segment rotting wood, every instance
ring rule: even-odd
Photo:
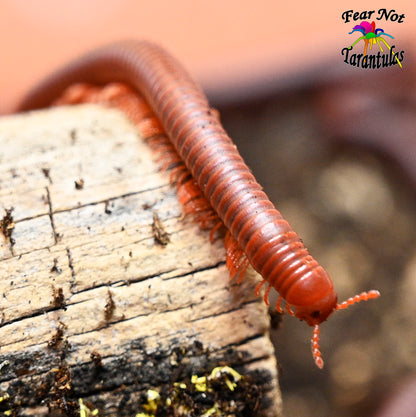
[[[77,106],[8,117],[0,121],[0,217],[13,207],[12,239],[0,235],[0,397],[7,393],[0,410],[14,409],[20,415],[47,415],[48,409],[66,415],[79,415],[79,407],[98,408],[99,416],[133,416],[140,412],[151,414],[156,402],[145,395],[153,389],[161,396],[155,416],[167,409],[166,399],[177,401],[183,409],[193,401],[201,415],[210,408],[225,407],[222,396],[234,407],[250,406],[263,416],[279,416],[281,410],[273,348],[268,338],[269,321],[265,305],[253,292],[258,279],[253,272],[248,273],[240,286],[230,281],[224,263],[225,255],[221,239],[211,245],[208,232],[200,231],[190,218],[184,218],[167,174],[160,173],[147,146],[138,139],[137,131],[118,111],[89,106]],[[191,375],[206,376],[216,367],[228,365],[243,375],[243,382],[232,392],[232,376],[226,373],[216,383],[218,392],[208,392],[191,380]],[[155,242],[155,213],[167,239],[164,245]]]

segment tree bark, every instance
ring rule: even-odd
[[[269,320],[264,302],[252,292],[259,279],[253,271],[246,274],[241,285],[231,282],[225,266],[225,254],[222,239],[209,243],[209,232],[201,231],[188,216],[184,218],[173,187],[169,185],[169,173],[161,173],[150,150],[140,139],[136,130],[120,112],[92,106],[75,106],[6,117],[0,120],[0,245],[0,410],[13,412],[17,415],[81,415],[97,408],[98,416],[171,415],[199,415],[216,411],[223,415],[251,410],[251,415],[278,416],[281,411],[274,352],[268,336]],[[210,374],[215,367],[220,367],[221,373]]]

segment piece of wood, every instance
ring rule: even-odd
[[[135,128],[119,111],[90,106],[75,106],[6,117],[0,120],[0,316],[0,410],[12,410],[19,415],[49,415],[48,410],[59,415],[80,415],[80,407],[98,408],[98,416],[133,416],[140,412],[150,415],[166,415],[175,407],[178,416],[195,406],[194,416],[216,409],[223,416],[233,408],[237,417],[246,406],[246,415],[278,416],[281,409],[274,352],[268,337],[269,320],[264,302],[252,292],[259,279],[252,271],[247,273],[241,285],[231,282],[225,266],[225,254],[221,238],[211,245],[208,232],[201,231],[189,217],[184,218],[168,173],[160,173],[151,151],[140,139]],[[209,375],[213,368],[228,365],[244,377],[233,385],[233,376],[225,369],[222,376],[210,376],[201,387],[192,378]],[[149,400],[150,389],[159,392],[160,400]]]

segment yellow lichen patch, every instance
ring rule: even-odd
[[[230,391],[234,391],[237,386],[238,381],[240,381],[242,377],[239,373],[232,368],[227,366],[219,367],[214,368],[208,378],[209,381],[214,381],[223,378],[225,383],[230,390]],[[231,376],[232,380],[228,377]]]
[[[98,417],[98,409],[96,409],[90,410],[84,403],[82,399],[80,399],[78,400],[79,406],[79,411],[80,417],[94,417],[94,416]]]
[[[8,400],[10,397],[8,393],[6,392],[5,391],[4,395],[0,396],[0,402],[2,402]]]
[[[147,392],[147,404],[144,404],[143,407],[149,413],[139,413],[134,417],[152,417],[154,416],[156,412],[161,398],[160,399],[160,395],[157,391],[150,389]]]
[[[192,375],[191,379],[191,383],[194,384],[196,390],[202,392],[208,391],[207,390],[207,378],[204,376],[199,377],[198,375]]]

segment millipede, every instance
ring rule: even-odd
[[[226,264],[231,276],[240,282],[248,266],[252,266],[263,278],[254,291],[258,296],[261,286],[267,284],[264,299],[267,305],[270,288],[274,288],[279,294],[276,308],[281,313],[283,300],[287,312],[313,327],[311,343],[313,359],[319,368],[324,367],[319,345],[320,326],[334,311],[344,309],[358,302],[379,297],[380,293],[373,289],[338,303],[333,284],[327,272],[309,253],[300,238],[269,199],[241,157],[235,145],[221,125],[217,111],[211,108],[202,90],[174,58],[159,46],[147,41],[125,41],[103,47],[87,54],[54,73],[36,87],[24,98],[17,110],[24,111],[46,107],[55,104],[73,104],[87,102],[101,102],[121,107],[137,126],[143,137],[159,156],[162,169],[171,171],[171,181],[177,184],[178,197],[186,213],[191,213],[202,227],[211,229],[210,237],[213,241],[220,228],[225,230]]]

